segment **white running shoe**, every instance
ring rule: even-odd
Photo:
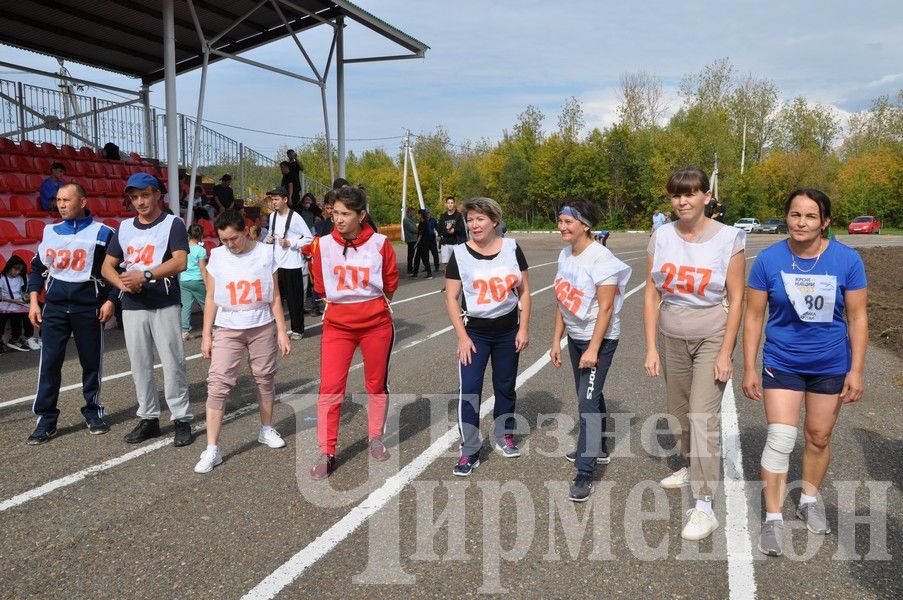
[[[42,345],[41,340],[33,337],[28,339],[26,343],[31,350],[36,351],[41,349]]]
[[[666,477],[660,481],[660,487],[667,489],[677,489],[685,487],[690,484],[689,473],[687,467],[684,467],[679,470]]]
[[[681,533],[681,537],[686,540],[695,541],[705,539],[720,526],[715,516],[703,510],[693,508],[687,511],[688,520]]]
[[[277,430],[271,428],[265,432],[261,431],[258,437],[258,442],[266,445],[271,448],[276,449],[286,446],[285,442]]]
[[[219,450],[205,449],[201,455],[199,460],[194,468],[194,472],[203,474],[208,473],[213,470],[213,468],[222,463],[222,458]]]

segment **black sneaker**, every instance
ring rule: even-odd
[[[95,435],[100,435],[108,433],[110,430],[110,426],[103,421],[99,416],[93,416],[87,419],[87,427],[90,434]]]
[[[601,455],[596,459],[597,464],[608,464],[612,461],[610,455],[606,452],[602,451]],[[565,455],[565,457],[569,462],[574,463],[576,459],[576,450]]]
[[[49,441],[57,433],[56,426],[49,429],[40,428],[39,426],[27,439],[26,442],[29,445],[40,445]]]
[[[134,444],[141,443],[149,439],[160,436],[161,434],[158,417],[151,419],[141,419],[138,425],[128,434],[124,438],[127,443]]]
[[[177,421],[173,423],[175,432],[173,445],[177,447],[188,446],[193,442],[193,436],[190,422],[184,421]]]
[[[573,483],[570,487],[569,495],[569,499],[575,502],[585,502],[594,491],[594,485],[592,475],[591,473],[578,472]]]
[[[466,477],[470,475],[474,469],[478,467],[480,463],[479,458],[479,453],[469,456],[461,456],[453,470],[453,474],[456,476]]]

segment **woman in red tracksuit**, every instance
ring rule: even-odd
[[[327,477],[335,470],[335,453],[341,406],[345,396],[348,372],[355,349],[360,346],[363,357],[366,389],[369,395],[368,423],[369,453],[372,460],[385,461],[389,455],[382,441],[388,401],[388,364],[394,341],[394,328],[389,303],[398,286],[398,273],[394,249],[386,236],[376,233],[366,220],[367,201],[364,191],[354,186],[346,186],[337,190],[333,213],[334,228],[331,235],[315,238],[312,249],[312,271],[315,291],[326,300],[321,341],[321,383],[317,415],[317,436],[321,453],[310,473],[312,478],[319,480]]]

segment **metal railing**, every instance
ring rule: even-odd
[[[165,116],[152,107],[147,122],[154,128],[147,140],[145,136],[145,109],[138,96],[118,102],[77,93],[80,89],[73,85],[60,83],[59,89],[45,88],[19,82],[0,79],[0,136],[19,141],[50,142],[56,145],[89,146],[98,149],[108,142],[115,143],[125,155],[133,151],[144,156],[151,147],[153,158],[165,157]],[[277,183],[280,177],[276,161],[246,146],[241,142],[202,125],[199,137],[198,171],[216,178],[227,172],[238,180],[238,197],[260,197]],[[191,116],[178,114],[180,166],[190,169],[196,121]],[[305,177],[302,172],[302,192],[310,191],[321,196],[329,188],[324,183]]]

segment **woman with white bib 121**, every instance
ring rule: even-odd
[[[609,460],[605,437],[607,412],[603,388],[618,342],[620,331],[619,311],[623,303],[625,287],[632,270],[603,245],[594,241],[592,228],[598,220],[598,211],[595,205],[585,200],[573,200],[559,210],[558,228],[563,240],[569,244],[561,250],[554,285],[557,303],[550,355],[554,367],[561,367],[561,339],[566,330],[568,338],[568,352],[573,370],[578,402],[579,434],[576,450],[565,456],[576,465],[577,473],[569,492],[569,498],[576,502],[586,501],[594,490],[593,476],[597,463],[606,464]]]
[[[479,463],[482,444],[479,428],[481,395],[486,367],[491,359],[494,396],[494,425],[495,449],[506,458],[518,457],[520,452],[513,439],[516,422],[514,416],[516,397],[515,387],[520,353],[528,345],[528,327],[531,305],[527,275],[528,264],[520,248],[513,239],[498,237],[495,231],[502,217],[498,203],[490,198],[474,198],[464,204],[465,219],[470,232],[470,241],[455,246],[446,268],[446,309],[457,336],[456,356],[458,361],[460,387],[458,404],[459,430],[461,437],[460,457],[453,470],[455,476],[469,476]],[[458,297],[463,291],[463,306],[458,304]]]
[[[645,370],[648,376],[656,377],[662,369],[665,379],[668,411],[678,426],[672,429],[680,455],[690,463],[662,480],[660,485],[668,490],[690,485],[696,501],[680,534],[686,540],[700,540],[709,536],[718,526],[711,501],[721,480],[720,412],[723,393],[733,371],[732,356],[742,316],[745,267],[745,232],[705,217],[705,207],[712,200],[707,176],[699,169],[687,168],[676,171],[668,181],[667,190],[679,220],[660,226],[652,235],[647,250],[647,284],[645,290],[644,317],[646,347]]]
[[[761,461],[766,517],[759,536],[758,549],[766,555],[781,556],[783,545],[783,507],[789,461],[797,436],[801,406],[805,403],[805,444],[802,459],[802,491],[796,514],[814,534],[830,533],[823,503],[816,497],[830,462],[830,438],[842,405],[860,400],[863,392],[863,375],[868,337],[866,305],[867,285],[863,261],[856,251],[825,236],[831,217],[830,199],[818,189],[799,189],[789,195],[784,208],[790,237],[762,251],[751,268],[747,291],[747,310],[744,328],[744,363],[743,394],[756,401],[763,397],[768,429]],[[761,379],[755,368],[766,307],[768,312]]]

